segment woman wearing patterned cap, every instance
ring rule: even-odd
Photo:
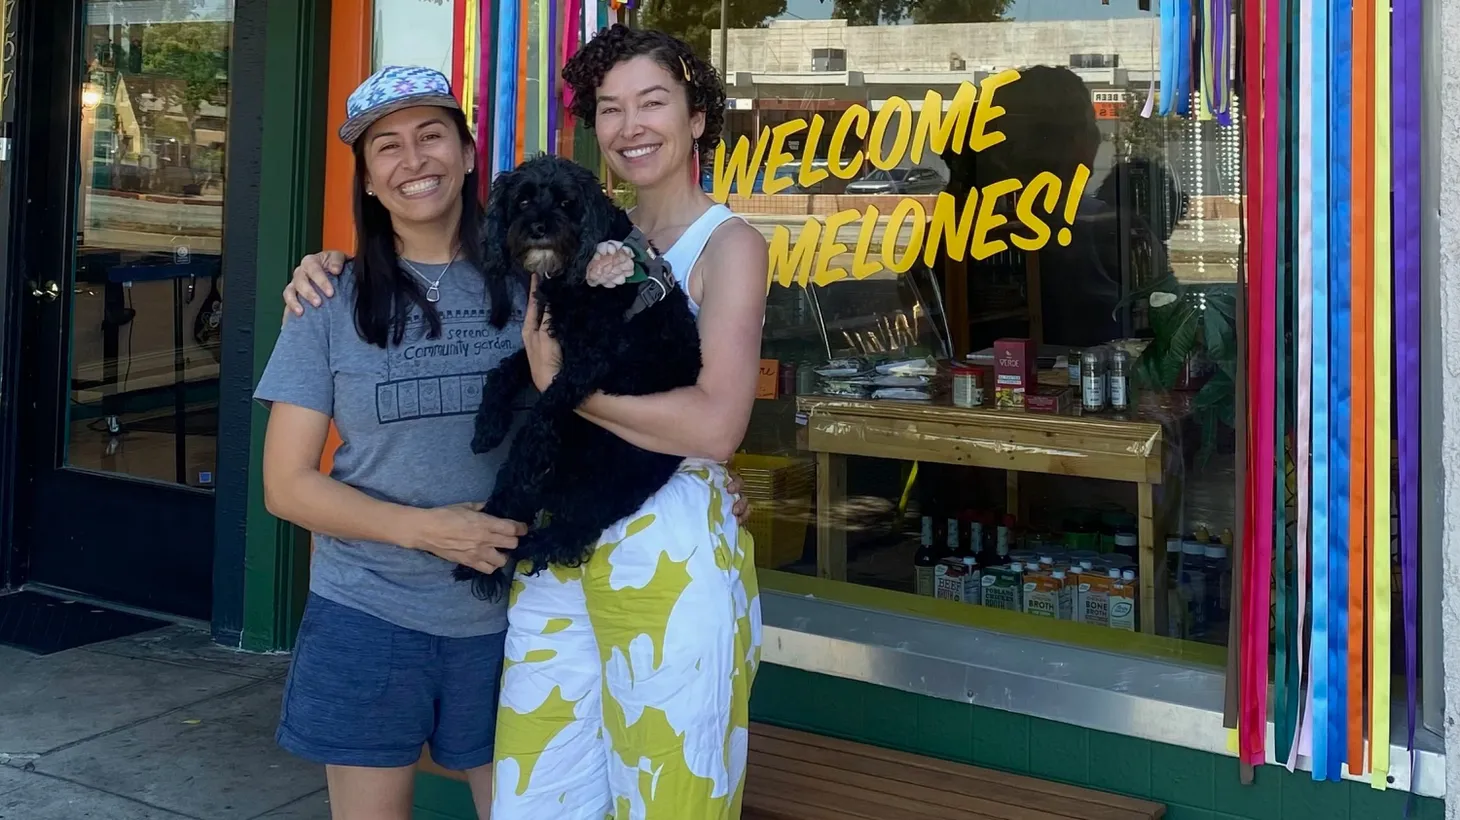
[[[521,347],[525,289],[500,271],[482,270],[478,173],[471,132],[444,76],[424,68],[385,68],[352,93],[341,137],[355,153],[354,206],[358,254],[341,273],[338,297],[285,324],[255,395],[271,407],[263,461],[266,505],[273,514],[314,532],[309,595],[284,695],[277,737],[283,749],[326,766],[332,814],[338,820],[409,820],[416,763],[426,743],[436,763],[466,772],[481,817],[488,811],[507,606],[478,600],[450,575],[458,562],[489,572],[500,568],[525,527],[479,513],[507,448],[477,457],[469,446],[484,375]],[[332,419],[343,440],[328,476],[318,470]]]
[[[585,418],[644,448],[686,457],[681,470],[641,511],[607,528],[586,565],[520,576],[514,581],[497,742],[493,820],[590,820],[663,817],[675,820],[728,820],[739,817],[747,751],[749,694],[759,659],[760,615],[751,539],[733,520],[746,512],[735,500],[736,484],[723,465],[744,438],[756,391],[768,261],[767,243],[758,231],[706,196],[699,186],[702,157],[717,146],[724,121],[725,91],[715,70],[683,42],[663,33],[614,25],[586,44],[562,69],[575,115],[592,130],[614,177],[636,186],[638,204],[630,218],[663,253],[696,313],[703,346],[703,369],[697,385],[653,396],[591,396],[579,410]],[[318,301],[337,259],[327,254],[303,261],[284,297],[291,308]],[[538,386],[552,382],[559,359],[554,340],[529,319],[525,342]],[[595,285],[618,286],[633,265],[610,245],[588,273]]]

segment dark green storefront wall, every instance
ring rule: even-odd
[[[1170,820],[1401,820],[1407,794],[1395,791],[1377,792],[1364,783],[1315,783],[1307,773],[1290,774],[1280,768],[1262,767],[1252,787],[1239,784],[1236,759],[1084,729],[1002,711],[920,696],[863,683],[766,664],[756,678],[751,711],[754,720],[972,764],[1161,802],[1167,805]],[[418,778],[415,820],[475,820],[465,784],[425,775]],[[1417,820],[1443,820],[1443,802],[1422,797],[1410,815]]]

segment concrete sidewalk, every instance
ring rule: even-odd
[[[274,745],[273,737],[288,658],[236,653],[214,645],[205,631],[181,625],[43,657],[0,646],[0,820],[329,820],[322,768],[289,756]]]

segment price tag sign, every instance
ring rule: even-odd
[[[778,397],[779,375],[779,361],[774,359],[761,359],[759,363],[759,372],[756,390],[756,399],[774,399]]]

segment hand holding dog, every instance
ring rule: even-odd
[[[561,349],[559,343],[549,334],[550,316],[541,310],[537,297],[537,276],[533,275],[531,283],[522,333],[524,345],[535,386],[539,392],[545,391],[551,385],[561,366]]]
[[[634,262],[632,254],[625,246],[623,242],[611,240],[597,244],[595,255],[586,268],[586,280],[589,285],[611,288],[624,284],[634,272]]]
[[[525,524],[498,518],[480,513],[483,503],[469,502],[437,508],[420,510],[416,537],[409,547],[427,552],[454,564],[463,564],[489,574],[503,567],[509,559],[507,551],[515,548],[519,537],[527,533]]]

